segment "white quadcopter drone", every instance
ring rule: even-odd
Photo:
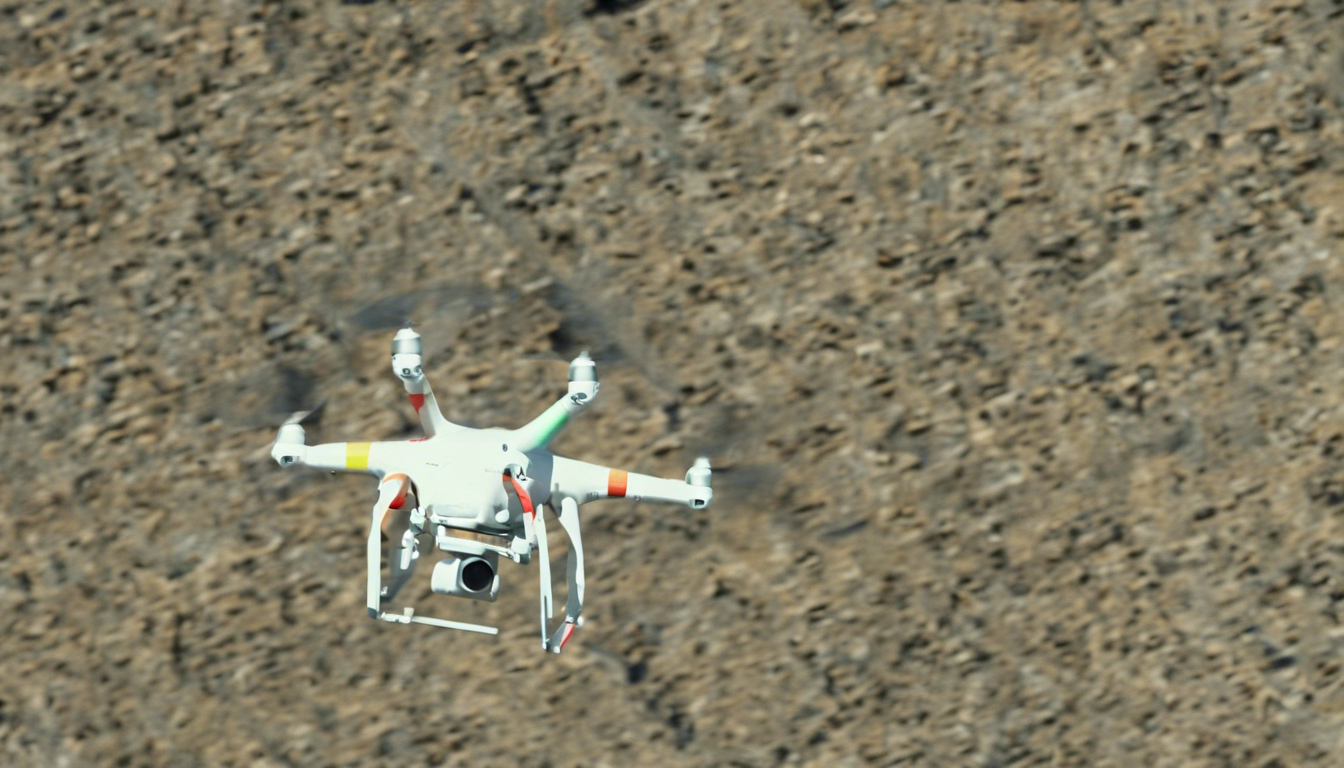
[[[299,413],[281,427],[271,453],[282,467],[302,465],[324,470],[370,473],[380,479],[367,542],[367,608],[371,618],[396,623],[415,623],[495,635],[495,627],[415,615],[413,607],[396,613],[383,610],[412,575],[419,553],[418,535],[432,533],[436,547],[447,555],[432,571],[431,588],[436,593],[493,602],[499,591],[498,558],[528,565],[537,549],[539,565],[542,648],[558,654],[583,620],[584,568],[578,509],[583,503],[604,498],[625,498],[682,503],[698,510],[706,507],[712,498],[710,466],[706,458],[697,459],[682,482],[597,466],[551,454],[546,447],[574,414],[591,404],[599,389],[594,361],[584,352],[570,363],[568,393],[521,429],[475,429],[451,423],[441,414],[423,369],[421,336],[407,327],[396,334],[392,343],[392,365],[421,421],[425,437],[402,441],[333,443],[307,446]],[[548,505],[571,542],[567,563],[568,589],[565,620],[555,633],[547,635],[553,600],[545,514]],[[450,535],[456,529],[508,540],[505,547]],[[389,540],[390,586],[381,586],[381,538]]]

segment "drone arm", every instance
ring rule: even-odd
[[[321,470],[363,472],[368,471],[368,455],[371,443],[345,442],[323,444],[307,447],[301,464]]]
[[[417,371],[416,375],[409,377],[398,375],[402,380],[411,404],[418,416],[425,435],[431,437],[454,426],[442,415],[435,396],[425,375],[417,362],[413,370]],[[394,356],[394,367],[401,361],[398,356]]]
[[[454,426],[443,417],[433,392],[423,370],[422,346],[419,335],[408,328],[397,332],[392,345],[392,367],[395,375],[402,381],[411,403],[418,415],[424,432],[428,438]]]
[[[305,436],[303,428],[300,424],[286,424],[280,428],[276,442],[272,445],[271,455],[282,467],[305,466],[328,471],[369,472],[369,456],[372,444],[368,442],[352,442],[332,443],[309,446],[304,444]]]
[[[586,353],[582,353],[570,364],[568,392],[527,425],[513,432],[512,442],[523,452],[545,448],[574,415],[592,403],[601,387],[597,380],[596,366]]]
[[[586,402],[575,401],[571,395],[566,395],[525,426],[515,431],[511,441],[518,449],[525,452],[545,448],[555,436],[568,422],[571,416],[586,406]]]
[[[712,497],[712,491],[708,485],[700,486],[681,481],[661,478],[635,473],[625,473],[618,470],[612,470],[613,476],[625,475],[624,495],[630,498],[682,504],[695,508],[705,508]],[[610,486],[619,482],[616,476],[608,481]]]
[[[711,473],[707,460],[699,458],[687,474],[685,482],[618,470],[556,456],[554,460],[553,481],[560,496],[573,498],[580,504],[604,498],[624,498],[685,504],[694,508],[707,507],[713,495],[710,486]]]

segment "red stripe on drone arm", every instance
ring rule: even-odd
[[[621,470],[611,469],[608,478],[607,497],[620,498],[626,495],[628,479],[628,473]]]
[[[524,510],[531,518],[535,519],[535,509],[528,493],[516,479],[510,474],[506,472],[503,476],[512,486],[520,501]]]
[[[423,408],[425,397],[423,394],[410,394],[409,399],[413,407],[417,413]]]
[[[568,642],[574,631],[575,625],[571,623],[566,623],[563,635],[560,642],[560,647],[562,650],[567,642]]]
[[[387,506],[382,507],[378,517],[380,530],[385,538],[389,535],[389,528],[393,515],[393,510],[400,508],[404,503],[409,484],[409,479],[406,475],[398,473],[387,476],[379,486],[380,496],[379,505],[386,497],[385,492],[392,484],[396,484],[396,489],[391,498],[387,500]]]
[[[389,509],[399,509],[404,505],[409,487],[409,479],[407,475],[400,473],[393,473],[384,478],[384,482],[395,481],[400,482],[400,489],[389,505]]]

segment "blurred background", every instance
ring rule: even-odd
[[[0,562],[0,762],[13,766],[635,766],[1337,766],[1342,730],[1344,357],[1344,8],[1338,0],[965,0],[807,0],[103,1],[0,4]],[[281,472],[267,452],[285,413],[327,403],[309,441],[412,438],[417,424],[389,365],[389,338],[409,319],[425,338],[428,373],[449,419],[473,426],[519,426],[565,391],[564,359],[587,347],[602,358],[603,395],[552,447],[574,458],[678,478],[700,452],[715,459],[716,499],[708,511],[616,501],[585,506],[588,623],[559,658],[538,649],[535,568],[505,567],[499,601],[473,606],[429,595],[427,568],[411,588],[423,613],[500,625],[499,638],[369,622],[363,609],[364,535],[374,492],[369,477]]]

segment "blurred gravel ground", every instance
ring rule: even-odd
[[[444,2],[90,2],[0,4],[0,451],[10,479],[0,489],[0,761],[9,766],[422,765],[1334,766],[1344,760],[1343,549],[1344,341],[1344,8],[1338,0],[901,1],[487,0]],[[420,594],[426,610],[501,624],[499,640],[368,622],[362,606],[363,524],[372,496],[367,478],[282,473],[266,455],[277,413],[325,399],[321,440],[413,436],[412,415],[387,367],[388,338],[405,315],[426,335],[429,373],[451,419],[474,425],[518,425],[562,391],[564,368],[525,357],[589,344],[625,358],[603,371],[603,398],[555,446],[573,457],[677,477],[703,440],[716,440],[725,491],[705,513],[629,502],[586,507],[589,622],[562,658],[542,656],[534,632],[535,571],[509,569],[497,604],[465,607]]]

